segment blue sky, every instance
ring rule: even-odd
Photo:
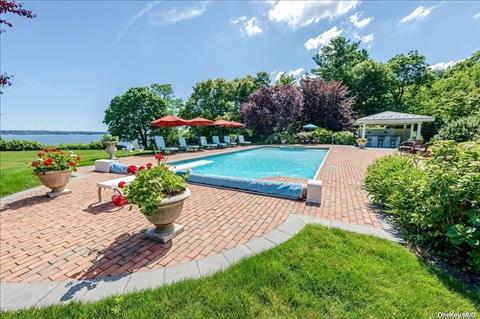
[[[8,17],[15,27],[8,28],[1,38],[1,71],[14,75],[12,87],[6,89],[1,98],[1,129],[104,130],[103,113],[113,96],[120,94],[131,87],[149,85],[153,83],[172,83],[178,96],[186,99],[190,95],[192,87],[198,81],[218,77],[232,78],[263,71],[271,72],[273,78],[282,70],[298,76],[314,67],[312,56],[333,37],[340,34],[352,39],[362,39],[372,58],[384,62],[394,55],[416,49],[426,56],[430,64],[439,69],[467,57],[480,48],[480,1],[435,2],[431,1],[359,1],[337,2],[329,1],[267,2],[123,1],[25,1],[24,6],[38,15],[34,20],[14,17]]]

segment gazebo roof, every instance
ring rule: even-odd
[[[357,119],[354,125],[370,124],[406,124],[428,122],[432,122],[435,120],[434,117],[423,115],[395,112],[387,111]]]

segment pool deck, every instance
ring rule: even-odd
[[[71,194],[52,199],[45,197],[46,188],[40,187],[2,199],[4,206],[0,214],[0,233],[1,261],[0,278],[1,283],[43,283],[90,279],[122,276],[147,270],[165,271],[168,267],[186,265],[209,257],[215,258],[275,232],[293,216],[308,216],[342,225],[351,225],[374,232],[384,226],[362,186],[365,169],[373,160],[391,153],[389,149],[372,149],[362,150],[349,146],[327,146],[330,150],[316,178],[324,182],[323,201],[321,207],[300,201],[272,197],[226,189],[190,184],[192,195],[186,202],[179,221],[186,229],[169,244],[161,244],[145,238],[143,232],[152,226],[136,208],[116,208],[108,201],[98,204],[96,183],[119,177],[115,174],[94,172],[92,166],[80,168],[70,183]],[[236,151],[238,147],[233,149],[213,150],[197,153],[183,153],[171,156],[169,160],[187,159],[195,156]],[[125,163],[140,165],[154,161],[152,156],[144,157],[139,156],[120,159]],[[267,178],[282,180],[299,180],[271,175]],[[105,190],[104,198],[109,199],[111,192]]]

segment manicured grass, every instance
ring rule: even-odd
[[[0,197],[1,197],[29,188],[40,185],[38,178],[32,174],[31,162],[36,159],[36,155],[39,151],[4,151],[0,153]],[[106,158],[108,156],[104,150],[75,150],[74,152],[81,157],[80,166],[92,165],[96,159]],[[118,151],[116,154],[117,157],[122,157],[143,154],[138,152],[134,152]],[[142,152],[146,154],[150,152]]]
[[[308,226],[303,231],[291,240],[274,249],[245,260],[225,271],[199,280],[190,280],[164,287],[106,299],[90,304],[73,303],[66,305],[4,313],[1,318],[302,318],[437,318],[437,312],[479,312],[480,295],[478,291],[470,291],[444,274],[422,263],[409,251],[400,245],[376,238],[315,226]]]

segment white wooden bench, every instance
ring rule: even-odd
[[[98,190],[98,201],[101,202],[102,200],[102,189],[109,189],[113,190],[116,189],[120,190],[118,185],[122,180],[127,184],[131,183],[135,179],[135,175],[125,175],[122,177],[106,181],[100,182],[97,184]],[[207,165],[212,163],[212,161],[203,160],[199,160],[191,163],[183,164],[175,166],[169,166],[169,170],[175,171],[187,169],[200,166]]]

